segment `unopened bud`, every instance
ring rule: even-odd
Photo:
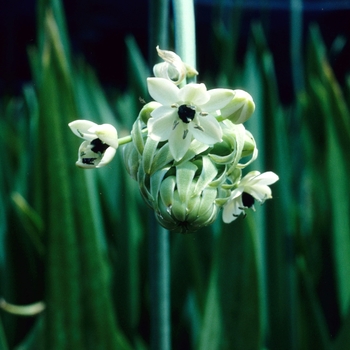
[[[225,107],[220,110],[222,119],[227,119],[235,124],[239,124],[243,123],[249,119],[252,115],[255,109],[255,105],[253,100],[250,94],[242,90],[234,90],[234,97]]]
[[[147,125],[148,120],[151,118],[151,113],[157,108],[162,105],[160,103],[153,101],[150,102],[144,105],[139,114],[140,117],[143,123]]]

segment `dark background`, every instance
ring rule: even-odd
[[[64,5],[73,52],[78,56],[82,55],[94,68],[103,84],[121,89],[126,88],[126,59],[124,38],[130,34],[134,36],[145,57],[148,57],[148,20],[149,2],[144,0],[127,1],[109,0],[65,0]],[[7,0],[1,5],[0,23],[0,95],[19,94],[24,83],[31,78],[26,48],[36,42],[35,0]],[[237,54],[239,59],[243,57],[252,20],[261,20],[275,61],[282,102],[287,103],[292,99],[291,89],[290,54],[290,2],[285,0],[275,1],[257,1],[244,1],[244,8],[242,12],[241,31]],[[339,53],[333,45],[335,38],[340,35],[347,39],[350,33],[350,1],[303,1],[303,37],[306,37],[308,25],[312,22],[317,22],[329,51],[332,65],[340,82],[344,82],[345,73],[349,72],[350,62],[350,46],[348,41]],[[199,55],[204,52],[208,53],[208,46],[212,33],[213,4],[215,0],[196,0],[196,16],[198,51],[198,66],[200,70],[213,69],[212,61],[203,58]],[[225,0],[228,6],[234,6],[238,2]]]

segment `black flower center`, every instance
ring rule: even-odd
[[[109,145],[104,143],[98,138],[95,139],[91,141],[91,145],[94,146],[90,149],[95,153],[103,153],[109,146]]]
[[[249,194],[250,193],[243,192],[242,195],[242,202],[244,206],[245,207],[249,208],[253,206],[255,200],[254,197]]]
[[[180,119],[185,123],[190,123],[194,118],[196,113],[194,108],[186,105],[181,105],[178,109],[178,114]]]
[[[83,164],[94,165],[94,161],[98,158],[82,158],[82,162]]]

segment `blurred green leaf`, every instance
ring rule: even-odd
[[[255,136],[260,154],[252,169],[277,172],[281,180],[272,187],[273,199],[230,226],[217,223],[191,236],[171,235],[171,278],[173,347],[207,349],[349,349],[350,256],[348,178],[349,167],[348,154],[350,134],[350,78],[345,78],[345,87],[338,84],[327,56],[327,48],[317,27],[312,25],[302,64],[306,71],[297,76],[304,80],[292,105],[282,106],[279,97],[280,92],[275,73],[274,54],[267,46],[272,37],[264,38],[264,26],[254,23],[243,65],[237,55],[239,46],[241,13],[234,6],[226,12],[223,3],[214,14],[213,35],[204,42],[206,54],[198,53],[199,67],[210,66],[210,72],[200,71],[207,85],[245,88],[253,97],[257,111],[245,126]],[[0,140],[3,168],[0,174],[0,254],[1,290],[14,304],[23,297],[44,299],[48,306],[47,312],[24,325],[24,320],[1,312],[0,347],[23,349],[148,349],[150,304],[148,265],[148,214],[153,215],[143,202],[136,182],[128,179],[119,155],[104,169],[84,172],[74,166],[80,141],[72,134],[66,124],[77,118],[116,125],[121,136],[128,134],[144,100],[149,100],[146,83],[149,69],[134,38],[126,37],[129,71],[129,89],[121,92],[111,89],[105,94],[94,72],[82,59],[72,61],[62,4],[59,0],[39,0],[38,5],[38,46],[28,50],[34,83],[24,86],[23,97],[3,97],[0,101]],[[38,251],[43,252],[44,262],[38,257]],[[293,42],[294,51],[300,43]]]
[[[3,326],[2,320],[0,316],[0,346],[2,350],[8,350],[9,348],[7,343],[6,336]]]
[[[346,176],[350,169],[346,160],[348,156],[347,151],[350,145],[349,141],[350,133],[350,113],[340,88],[334,77],[332,70],[327,60],[324,47],[318,27],[312,26],[310,30],[309,50],[308,54],[309,72],[309,94],[311,98],[310,108],[316,105],[319,113],[318,126],[314,123],[310,128],[315,127],[315,131],[323,135],[322,153],[318,152],[323,162],[318,163],[322,166],[319,170],[327,173],[329,199],[331,204],[326,203],[327,209],[330,213],[329,220],[329,226],[334,257],[335,276],[337,283],[337,289],[341,314],[346,316],[350,301],[350,285],[348,281],[350,261],[349,213],[350,205],[348,198],[342,195],[350,190]],[[315,132],[314,138],[319,138]]]
[[[45,34],[41,60],[42,64],[40,81],[37,82],[39,113],[37,132],[38,152],[35,164],[35,170],[38,177],[43,180],[36,195],[41,197],[39,209],[41,217],[45,220],[46,262],[46,297],[47,309],[44,324],[45,348],[60,349],[69,347],[76,349],[116,348],[128,349],[129,345],[117,328],[112,305],[108,263],[105,252],[96,232],[101,228],[101,221],[90,205],[88,194],[88,184],[83,172],[73,166],[76,153],[76,141],[66,125],[71,121],[79,118],[73,81],[74,72],[65,51],[53,13],[48,10],[45,22]]]
[[[16,206],[18,214],[23,223],[23,226],[27,232],[37,251],[42,257],[44,253],[44,246],[42,241],[43,235],[44,225],[41,218],[38,214],[21,195],[17,192],[13,192],[11,196],[12,200]]]

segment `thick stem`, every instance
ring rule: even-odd
[[[171,350],[171,333],[170,310],[170,267],[169,244],[169,232],[160,226],[157,222],[153,213],[151,213],[149,243],[149,260],[150,292],[151,326],[151,350]],[[157,44],[162,48],[166,48],[168,44],[169,6],[169,0],[152,0],[150,3],[150,25],[149,30],[150,38],[149,43],[150,47],[149,56],[150,64],[154,65],[158,59],[156,49]]]
[[[170,321],[170,268],[169,245],[169,232],[157,224],[153,215],[150,223],[152,223],[149,240],[150,258],[150,276],[151,298],[151,348],[154,350],[169,350],[171,346],[171,341],[170,334],[171,330]],[[174,0],[173,4],[175,23],[175,31],[176,53],[188,64],[195,68],[196,58],[195,32],[194,9],[193,0]],[[168,15],[169,13],[168,9],[169,3],[167,0],[154,0],[151,2],[150,15],[150,59],[151,64],[155,64],[154,58],[156,53],[155,47],[158,45],[162,48],[167,48]]]
[[[194,5],[193,0],[173,0],[173,4],[175,27],[175,51],[181,58],[184,62],[195,68],[196,66],[196,49],[195,28],[195,24]],[[194,82],[197,77],[193,77],[187,82]]]
[[[171,350],[171,344],[170,299],[170,265],[169,242],[169,232],[157,223],[153,215],[152,215],[150,235],[149,238],[149,257],[150,279],[151,305],[151,350]]]

